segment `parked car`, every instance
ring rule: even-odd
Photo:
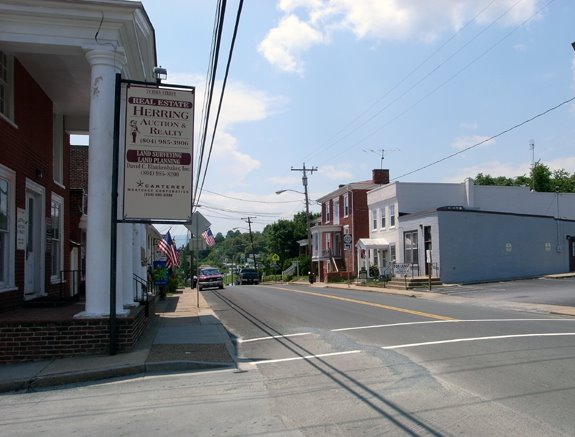
[[[255,269],[251,268],[243,268],[240,272],[239,277],[239,281],[240,285],[247,284],[259,284],[261,277],[260,273]]]
[[[214,288],[216,287],[220,289],[224,289],[224,283],[223,276],[219,269],[215,267],[208,266],[204,266],[199,268],[199,275],[197,279],[197,285],[199,290],[210,287]]]

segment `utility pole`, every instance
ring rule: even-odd
[[[252,248],[252,254],[254,263],[254,267],[257,272],[257,264],[256,259],[254,246],[252,233],[251,224],[251,219],[254,219],[258,217],[246,217],[248,218],[243,218],[241,219],[247,221],[249,229],[250,240]]]
[[[310,271],[313,272],[313,265],[311,261],[313,252],[311,245],[311,237],[310,220],[309,209],[308,186],[308,180],[307,173],[313,174],[313,172],[318,170],[317,167],[307,168],[306,167],[304,162],[301,169],[291,167],[291,171],[299,171],[303,172],[302,178],[302,182],[304,187],[305,201],[306,209],[307,231],[307,254],[310,260]]]

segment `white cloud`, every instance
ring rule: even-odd
[[[261,167],[261,162],[242,149],[248,145],[239,144],[236,138],[230,133],[234,125],[263,120],[283,110],[287,103],[287,99],[280,96],[271,96],[262,91],[238,82],[230,81],[227,84],[209,165],[209,172],[217,180],[236,185],[243,183],[248,174]],[[169,75],[170,82],[196,86],[196,110],[195,114],[196,138],[197,144],[196,148],[200,147],[199,140],[205,88],[205,78],[199,75],[177,73]],[[222,83],[216,83],[212,104],[212,114],[210,118],[210,128],[207,136],[206,149],[210,144],[217,106],[219,101]],[[203,164],[207,162],[207,149]]]
[[[252,88],[240,83],[229,82],[226,88],[219,126],[222,129],[230,125],[238,123],[263,120],[276,113],[280,112],[287,105],[287,99],[282,97],[272,97],[261,91]],[[219,101],[219,92],[214,98],[214,102]]]
[[[458,150],[462,150],[480,143],[486,141],[481,145],[481,146],[494,144],[495,140],[485,141],[490,137],[487,136],[475,135],[469,135],[471,136],[456,137],[452,142],[450,146]]]
[[[325,165],[327,166],[322,166],[319,170],[320,173],[327,178],[332,180],[347,181],[353,177],[353,173],[347,170],[339,169],[332,165]]]
[[[238,149],[236,138],[229,134],[224,132],[218,132],[214,142],[214,148],[212,154],[213,159],[217,161],[217,170],[212,165],[209,172],[214,172],[221,175],[223,180],[227,180],[234,184],[236,184],[244,180],[247,175],[261,166],[261,162]]]
[[[539,0],[500,0],[493,2],[486,0],[436,0],[432,1],[410,0],[333,0],[328,2],[317,0],[279,0],[278,7],[284,14],[277,27],[270,30],[259,46],[259,50],[270,63],[287,72],[303,73],[302,55],[316,44],[328,44],[332,32],[345,31],[352,32],[358,39],[391,40],[402,40],[413,39],[429,42],[439,38],[443,33],[457,30],[470,20],[474,19],[479,25],[488,25],[495,21],[500,25],[516,25],[523,22],[535,13]]]
[[[294,15],[289,15],[283,18],[277,27],[270,30],[263,41],[259,45],[258,50],[270,63],[285,71],[303,74],[303,64],[299,57],[299,53],[307,51],[312,46],[316,44],[322,43],[324,39],[321,33],[311,25],[302,21]]]
[[[550,162],[544,162],[543,164],[547,165],[551,170],[558,170],[563,169],[572,174],[575,173],[575,156],[571,156],[548,161]]]

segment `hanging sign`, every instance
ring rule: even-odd
[[[127,86],[126,109],[124,179],[124,219],[169,220],[190,221],[192,206],[192,161],[194,106],[194,90],[188,90],[135,86]]]

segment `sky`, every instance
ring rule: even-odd
[[[250,216],[252,230],[261,231],[267,225],[305,210],[301,167],[318,169],[308,176],[311,213],[320,211],[317,199],[337,189],[340,184],[370,180],[373,168],[389,168],[392,182],[460,182],[479,173],[511,177],[528,174],[533,161],[575,173],[575,102],[563,103],[575,97],[574,2],[570,0],[246,0],[243,6],[221,113],[198,209],[210,222],[213,234],[237,228],[246,233]],[[216,0],[142,0],[156,33],[158,63],[168,71],[168,83],[196,86],[195,143],[198,148],[204,94],[217,4]],[[227,1],[215,97],[219,98],[239,1]],[[185,242],[186,229],[178,225],[170,229],[178,244]],[[158,225],[163,233],[171,227]],[[293,190],[277,195],[277,190]]]

